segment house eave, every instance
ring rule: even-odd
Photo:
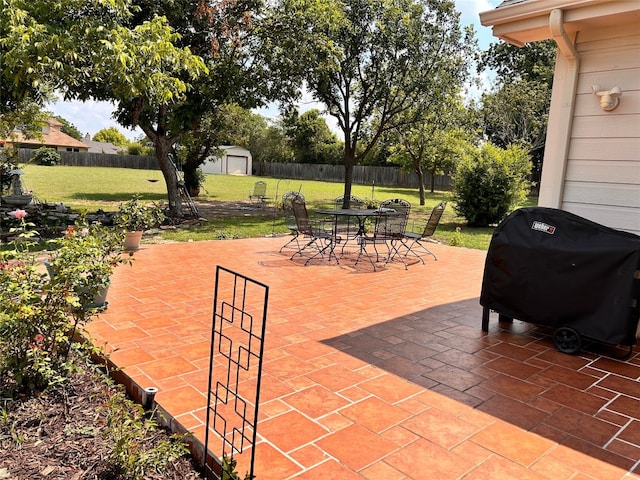
[[[612,1],[608,0],[530,0],[515,4],[503,6],[480,14],[481,25],[492,27],[493,35],[515,45],[521,46],[527,43],[552,38],[552,33],[549,28],[549,15],[552,10],[561,9],[564,13],[564,28],[570,34],[582,29],[586,26],[596,24],[600,27],[633,21],[640,22],[640,2],[633,0]]]

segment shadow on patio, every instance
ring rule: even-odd
[[[628,361],[615,360],[602,354],[619,355],[628,351],[595,343],[588,345],[576,357],[557,352],[550,337],[553,330],[520,322],[498,324],[497,315],[493,315],[489,335],[480,330],[481,310],[477,299],[438,306],[332,338],[322,342],[386,371],[527,431],[535,433],[546,439],[628,471],[640,472],[640,387],[640,352],[637,345]],[[452,425],[441,425],[444,420],[427,414],[423,426],[411,419],[407,428],[432,440],[434,435],[451,439],[459,429],[460,440],[474,429],[464,430],[459,418],[451,421]],[[491,434],[471,434],[471,440],[507,458],[519,455],[527,446],[496,431]],[[603,470],[594,478],[611,478]],[[557,471],[551,478],[566,478]],[[556,450],[547,454],[552,458],[560,453]]]

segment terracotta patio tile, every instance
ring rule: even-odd
[[[392,442],[399,447],[403,447],[417,440],[420,437],[402,426],[395,426],[381,433],[381,437]]]
[[[429,478],[440,479],[454,479],[461,478],[464,474],[472,469],[474,465],[473,460],[449,451],[424,439],[420,439],[406,447],[388,456],[384,461],[411,478],[415,478],[423,472],[428,472]]]
[[[503,374],[498,374],[486,380],[479,385],[480,387],[485,388],[520,401],[525,403],[534,397],[543,393],[545,389],[537,385]]]
[[[618,438],[627,442],[640,446],[640,420],[635,420],[630,423],[622,430],[618,436]]]
[[[381,459],[396,449],[395,445],[364,428],[355,424],[337,431],[318,441],[317,445],[342,463],[357,471]]]
[[[171,377],[176,376],[190,372],[196,369],[194,365],[183,358],[179,356],[173,356],[156,360],[140,365],[140,369],[152,378],[161,379],[165,379]]]
[[[459,368],[448,365],[443,367],[433,370],[424,374],[424,376],[431,379],[460,391],[466,390],[481,383],[485,379],[482,377]]]
[[[287,379],[306,374],[316,369],[294,356],[290,355],[270,361],[266,361],[263,365],[263,371],[281,379]]]
[[[472,441],[483,447],[496,453],[501,456],[526,467],[530,466],[554,447],[555,443],[544,438],[529,434],[529,433],[511,425],[505,422],[497,422],[490,425],[472,437]]]
[[[361,373],[355,372],[340,365],[332,365],[334,366],[319,369],[308,374],[307,376],[318,383],[334,391],[338,391],[358,384],[367,379],[360,374]]]
[[[598,379],[592,376],[581,373],[571,369],[555,365],[550,367],[539,373],[540,377],[546,378],[555,382],[581,390],[585,390],[586,389],[598,380]]]
[[[525,468],[520,465],[505,458],[497,456],[493,456],[481,464],[470,473],[464,477],[467,480],[512,480],[516,479],[521,480],[548,480],[548,478],[541,475],[534,471]]]
[[[379,462],[361,471],[360,474],[365,478],[369,480],[402,480],[406,478],[405,474],[397,470],[391,466],[384,462]]]
[[[589,478],[595,478],[599,480],[622,480],[626,473],[626,470],[598,459],[592,457],[575,449],[560,445],[550,452],[549,457],[560,463],[585,475]]]
[[[422,391],[422,389],[393,375],[386,375],[361,383],[359,386],[363,389],[375,395],[388,402],[393,404],[410,397]]]
[[[549,415],[545,412],[517,401],[501,395],[496,396],[485,402],[478,407],[481,411],[511,423],[527,430],[531,429],[545,420]]]
[[[640,365],[636,366],[627,363],[603,357],[600,357],[589,365],[593,368],[603,370],[604,372],[613,373],[634,380],[640,379]]]
[[[316,385],[304,390],[294,393],[283,398],[282,400],[307,416],[314,419],[328,414],[340,409],[347,404],[347,400],[333,393],[329,390],[321,386]]]
[[[567,480],[576,478],[576,472],[574,469],[567,466],[548,456],[544,456],[533,465],[530,469],[550,480]]]
[[[291,478],[297,480],[325,480],[331,478],[337,478],[347,480],[360,480],[362,477],[345,466],[333,460],[332,459]]]
[[[353,424],[352,420],[338,413],[333,413],[322,418],[318,419],[318,423],[325,427],[328,431],[333,432],[343,429],[348,426]]]
[[[545,422],[555,428],[602,447],[619,431],[619,427],[595,418],[591,416],[566,407],[564,407],[553,413]]]
[[[189,386],[183,386],[178,388],[170,390],[159,390],[155,398],[156,402],[160,404],[164,409],[170,412],[174,415],[178,415],[190,412],[206,405],[206,396]]]
[[[470,437],[478,431],[477,427],[462,420],[448,413],[432,408],[414,417],[407,421],[403,422],[402,426],[414,433],[446,449],[450,449]]]
[[[571,388],[564,385],[556,385],[542,394],[544,398],[550,399],[559,404],[593,415],[597,413],[605,404],[606,400],[600,397]]]
[[[540,373],[543,369],[529,365],[507,358],[499,358],[489,362],[485,366],[494,370],[523,380],[527,379],[536,374]]]
[[[260,442],[256,447],[254,471],[261,480],[282,480],[292,476],[301,470],[300,467],[270,445],[264,442]],[[244,473],[247,469],[245,466],[244,470],[239,466],[243,464],[239,461],[238,471]]]
[[[290,452],[290,455],[294,460],[305,468],[310,468],[321,463],[325,461],[329,458],[322,450],[313,445],[306,445],[299,449],[294,451]]]
[[[628,397],[624,395],[620,395],[611,402],[607,404],[606,409],[634,418],[639,419],[640,417],[640,398],[634,398]]]
[[[118,350],[111,353],[110,360],[121,368],[153,361],[155,358],[146,352],[136,348],[124,350]]]
[[[264,438],[266,438],[277,447],[287,452],[311,442],[316,441],[328,433],[325,429],[317,423],[313,422],[296,411],[290,411],[279,416],[265,420],[258,425],[258,433]]]
[[[341,409],[340,413],[360,425],[376,433],[378,433],[400,423],[409,417],[410,413],[403,409],[388,403],[375,397],[370,397],[351,405]]]
[[[638,382],[618,375],[612,374],[608,375],[597,383],[597,387],[610,390],[615,392],[624,394],[631,397],[640,398],[640,389],[638,389]]]

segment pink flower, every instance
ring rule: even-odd
[[[83,228],[80,233],[82,237],[86,237],[89,233],[89,229],[87,228]]]
[[[40,334],[36,334],[34,338],[34,340],[37,344],[41,344],[44,340],[45,339],[44,335]]]
[[[18,209],[13,212],[12,213],[15,218],[19,219],[23,219],[27,214],[26,210]]]

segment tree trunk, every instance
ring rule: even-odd
[[[169,207],[167,215],[172,218],[177,218],[182,217],[182,204],[179,189],[176,169],[169,156],[171,148],[171,143],[166,136],[157,135],[155,141],[155,150],[158,164],[165,180],[167,191]]]
[[[430,173],[431,177],[431,193],[434,193],[435,191],[435,183],[436,169],[432,169]]]
[[[426,198],[424,184],[424,175],[423,171],[419,167],[416,171],[418,177],[419,191],[419,201],[421,206],[425,205]]]
[[[343,203],[342,208],[346,209],[350,208],[350,202],[352,187],[353,176],[354,160],[354,153],[349,149],[345,146],[345,169],[344,188]]]

